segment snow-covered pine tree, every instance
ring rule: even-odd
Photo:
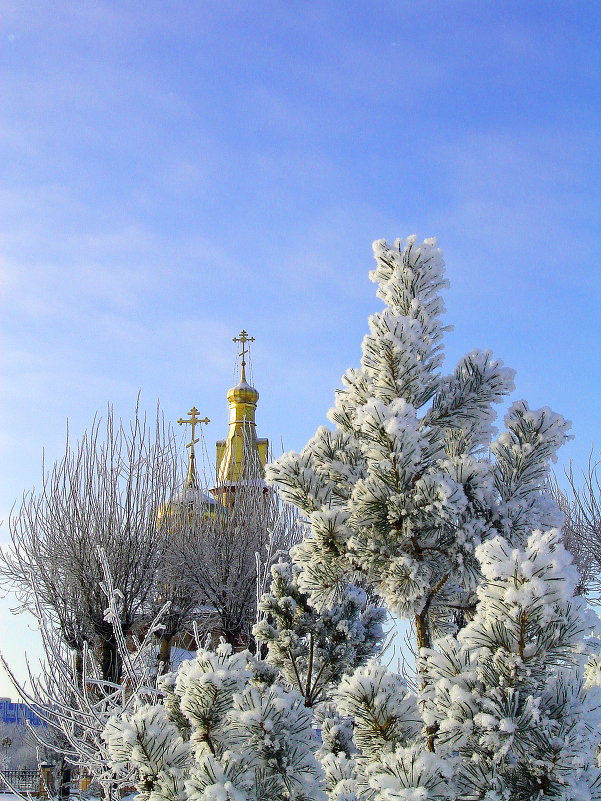
[[[379,284],[378,295],[386,304],[384,311],[370,317],[370,333],[364,338],[361,370],[348,370],[329,416],[336,429],[321,428],[300,454],[286,454],[268,468],[268,477],[279,484],[285,497],[309,516],[311,533],[293,552],[293,561],[301,568],[298,585],[310,594],[310,601],[320,609],[337,598],[344,584],[359,575],[401,616],[413,617],[418,648],[432,650],[435,638],[463,627],[475,613],[478,583],[483,579],[475,552],[482,543],[502,534],[512,546],[524,546],[533,529],[547,530],[562,521],[556,505],[544,491],[550,461],[566,438],[570,424],[546,408],[532,412],[523,400],[513,404],[505,417],[506,430],[493,442],[494,406],[513,389],[513,374],[487,352],[474,351],[460,361],[453,374],[444,378],[439,372],[442,350],[442,257],[433,239],[418,245],[413,237],[392,247],[381,241],[374,244],[377,267],[370,276]],[[447,798],[453,783],[432,784],[427,778],[415,779],[424,764],[423,747],[433,752],[439,723],[433,714],[426,718],[423,739],[396,772],[405,776],[403,787],[408,793],[415,780],[428,798]],[[354,792],[360,797],[396,798],[386,776],[396,770],[375,751],[371,756],[360,749]],[[422,663],[420,681],[422,693],[432,679]],[[371,736],[377,740],[381,723],[371,719]],[[364,678],[362,693],[377,697]]]
[[[335,713],[330,715],[330,726],[326,728],[322,748],[316,753],[325,772],[326,785],[331,801],[413,801],[445,801],[454,797],[451,770],[444,760],[429,751],[416,696],[409,688],[404,678],[388,670],[376,661],[371,661],[351,674],[344,676],[334,697]]]
[[[523,400],[512,405],[505,418],[506,430],[492,443],[493,406],[513,388],[512,374],[486,352],[469,353],[448,378],[439,374],[442,345],[442,260],[434,239],[418,245],[412,237],[404,244],[375,243],[377,267],[372,274],[387,308],[370,318],[370,332],[364,341],[362,368],[348,371],[330,416],[336,429],[320,428],[301,454],[286,454],[268,469],[270,476],[311,521],[311,533],[292,553],[296,567],[282,580],[281,597],[272,600],[273,612],[290,614],[297,600],[284,596],[287,580],[320,611],[341,602],[345,588],[358,575],[396,611],[414,619],[421,656],[419,693],[412,693],[404,680],[371,661],[343,677],[332,701],[317,705],[313,721],[321,730],[321,745],[315,752],[323,770],[321,780],[312,758],[317,744],[310,735],[302,697],[278,686],[268,668],[240,677],[241,666],[203,667],[187,692],[175,682],[165,701],[173,736],[189,740],[195,750],[186,782],[167,759],[140,771],[151,778],[143,788],[147,798],[211,801],[321,797],[322,784],[330,801],[500,801],[539,798],[598,800],[599,777],[592,763],[598,702],[595,694],[583,695],[584,636],[592,630],[580,602],[571,598],[575,582],[554,526],[559,520],[557,507],[543,491],[549,464],[570,426],[547,408],[532,412]],[[271,691],[286,695],[275,705],[286,710],[286,740],[300,748],[286,753],[287,775],[311,777],[304,783],[284,782],[279,755],[266,763],[262,749],[270,726],[280,746],[279,725],[261,712]],[[116,720],[106,735],[129,765],[136,760],[122,750],[123,722]],[[589,685],[599,684],[599,660],[589,667]],[[444,634],[439,650],[434,650],[435,637]],[[180,747],[170,739],[166,755]],[[228,686],[238,673],[238,692]],[[232,700],[220,707],[224,691]],[[158,775],[165,765],[167,783]],[[280,640],[275,626],[272,641]]]
[[[584,672],[587,655],[585,640],[600,624],[581,596],[573,596],[579,578],[557,528],[546,532],[533,531],[524,547],[515,547],[499,536],[478,547],[476,552],[485,581],[479,587],[476,617],[461,630],[457,638],[447,637],[437,641],[437,650],[423,650],[424,676],[421,699],[425,722],[436,729],[436,751],[453,769],[457,796],[468,801],[479,799],[507,799],[523,801],[540,798],[589,801],[601,798],[601,775],[594,762],[601,720],[601,692],[598,686],[584,691]]]
[[[256,638],[269,646],[268,660],[261,661],[247,652],[233,653],[230,645],[223,643],[214,651],[200,649],[195,659],[184,662],[177,672],[164,676],[160,684],[164,704],[140,704],[135,710],[115,715],[105,730],[105,739],[118,772],[133,771],[138,778],[137,789],[141,801],[228,801],[296,801],[324,799],[324,772],[314,754],[321,744],[322,755],[333,771],[343,766],[339,752],[340,731],[349,727],[325,699],[332,696],[342,675],[366,661],[382,642],[384,610],[368,603],[364,590],[349,586],[341,602],[318,616],[296,584],[297,567],[281,562],[272,567],[271,592],[263,596],[261,607],[267,616],[255,629]],[[414,696],[409,703],[412,732],[419,717]],[[314,730],[313,707],[320,708],[317,723],[324,733],[322,742]]]
[[[317,612],[309,603],[307,594],[299,588],[297,580],[300,568],[288,562],[281,561],[271,567],[272,580],[269,592],[263,595],[259,607],[262,618],[254,627],[253,634],[259,643],[265,643],[268,649],[267,662],[279,671],[282,683],[294,689],[303,696],[305,705],[310,707],[327,700],[345,672],[351,671],[372,657],[384,639],[383,623],[386,617],[384,609],[368,602],[365,590],[349,585],[342,593],[338,602]]]
[[[311,727],[312,717],[300,694],[276,685],[253,680],[253,674],[248,668],[248,652],[232,653],[231,645],[223,643],[213,652],[200,649],[195,659],[184,662],[177,674],[168,674],[164,681],[167,702],[162,705],[141,705],[135,712],[112,718],[105,730],[105,739],[118,769],[134,768],[138,775],[138,799],[145,801],[326,801],[320,786],[321,773],[314,754],[317,744]]]
[[[298,506],[311,522],[311,534],[292,551],[295,563],[301,567],[298,583],[318,610],[337,600],[344,587],[359,576],[377,591],[392,611],[414,620],[418,647],[432,647],[434,637],[454,632],[454,624],[473,612],[479,572],[474,549],[485,539],[498,533],[522,540],[534,529],[558,525],[556,506],[540,493],[550,459],[564,439],[568,424],[545,409],[533,414],[524,401],[514,404],[506,418],[507,429],[492,446],[494,408],[513,388],[513,373],[487,351],[473,351],[462,359],[451,376],[441,376],[444,305],[439,292],[446,286],[441,253],[434,238],[418,244],[414,236],[390,246],[382,240],[373,243],[377,266],[370,275],[386,307],[369,318],[369,332],[364,339],[361,369],[349,369],[343,377],[344,389],[337,391],[335,407],[328,412],[335,430],[321,427],[300,454],[286,453],[267,468],[268,478],[278,484],[285,499]]]

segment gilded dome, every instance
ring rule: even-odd
[[[240,403],[249,403],[256,404],[259,397],[258,391],[247,383],[245,379],[243,378],[238,385],[230,389],[227,394],[227,398],[229,402]]]
[[[159,508],[158,517],[159,521],[169,518],[174,518],[184,523],[190,523],[195,517],[206,518],[214,518],[225,513],[223,506],[210,495],[198,488],[191,486],[187,486],[173,496],[169,502]]]

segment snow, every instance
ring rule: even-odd
[[[269,649],[266,663],[222,649],[215,654],[202,651],[178,672],[169,701],[186,718],[191,734],[185,785],[167,789],[159,760],[134,753],[139,772],[155,771],[156,801],[323,799],[334,801],[421,801],[467,798],[524,801],[545,795],[559,799],[601,799],[601,775],[595,762],[601,719],[601,662],[597,621],[587,612],[584,600],[573,596],[578,578],[558,528],[558,509],[544,491],[550,463],[568,437],[569,423],[546,407],[533,411],[524,400],[512,404],[504,419],[505,430],[495,435],[496,408],[514,389],[514,373],[487,350],[472,350],[447,377],[442,374],[444,261],[435,239],[403,241],[373,243],[376,267],[370,274],[386,307],[369,318],[369,331],[363,340],[361,367],[348,370],[328,416],[335,430],[320,427],[301,453],[286,453],[266,469],[268,480],[279,484],[283,497],[297,506],[310,524],[310,533],[291,552],[292,562],[273,567],[271,587],[258,608],[265,617],[254,630]],[[366,600],[373,590],[390,609],[420,625],[416,686],[371,657],[381,634],[381,616]],[[133,717],[122,722],[121,742],[132,750],[143,735]],[[173,723],[148,709],[146,727],[159,739]],[[165,744],[165,767],[179,759],[181,734],[171,726],[171,741]],[[329,678],[312,694],[312,682],[321,676]],[[167,772],[177,781],[177,768]]]

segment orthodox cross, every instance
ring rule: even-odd
[[[190,461],[187,482],[189,486],[196,486],[195,459],[194,445],[199,442],[199,438],[194,438],[195,429],[196,425],[209,423],[210,421],[208,417],[202,419],[198,417],[198,411],[194,405],[189,412],[189,418],[187,419],[179,418],[177,422],[181,425],[184,424],[189,424],[191,427],[191,441],[187,443],[186,448],[190,448]]]
[[[245,372],[245,367],[246,363],[245,358],[247,352],[246,343],[255,342],[255,337],[249,337],[247,332],[243,329],[238,336],[239,337],[235,337],[231,340],[237,343],[241,343],[242,347],[242,352],[238,354],[242,357],[241,366],[241,381],[246,381]],[[251,350],[248,348],[248,352]]]

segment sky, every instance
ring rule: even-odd
[[[232,385],[236,334],[244,327],[255,339],[252,352],[259,436],[269,436],[275,450],[301,448],[324,419],[345,368],[359,364],[368,315],[382,308],[368,277],[373,239],[437,236],[447,264],[446,321],[455,327],[446,339],[447,371],[472,348],[487,348],[517,371],[515,400],[524,396],[533,407],[547,405],[572,420],[574,440],[564,448],[556,469],[585,467],[591,449],[601,447],[600,315],[601,99],[601,14],[596,2],[409,0],[237,2],[3,0],[0,18],[0,278],[2,342],[0,360],[0,542],[7,542],[9,510],[24,492],[40,484],[43,453],[49,465],[64,452],[66,421],[75,440],[109,404],[127,420],[138,397],[151,413],[159,399],[167,420],[175,421],[194,405],[212,420],[205,433],[209,447],[227,431],[226,390]],[[0,601],[0,649],[21,675],[25,649],[36,659],[36,638],[24,617],[12,617],[10,597]],[[15,695],[1,676],[0,695]]]

